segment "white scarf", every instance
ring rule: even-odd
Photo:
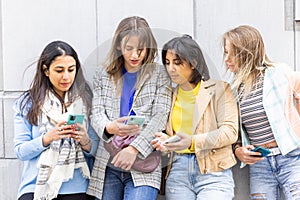
[[[39,169],[34,195],[34,200],[50,200],[57,197],[58,192],[63,182],[65,182],[73,178],[74,170],[78,168],[81,170],[83,177],[88,178],[90,177],[90,172],[84,157],[80,144],[71,138],[53,141],[50,145],[50,147],[41,154],[37,166]],[[62,106],[59,100],[53,93],[50,92],[46,97],[39,120],[39,130],[41,134],[46,133],[54,127],[56,123],[63,120],[67,120],[69,114],[86,114],[86,109],[84,106],[81,98],[79,98],[67,108],[68,112],[62,114]],[[68,102],[67,98],[64,102]],[[83,125],[87,125],[85,121]],[[66,98],[69,95],[65,94]]]

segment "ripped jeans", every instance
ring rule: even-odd
[[[173,159],[173,162],[171,170],[166,182],[166,200],[179,200],[183,199],[194,200],[232,200],[234,196],[234,183],[231,169],[224,170],[220,172],[216,172],[205,174],[201,174],[199,168],[197,160],[195,155],[189,155],[191,154],[183,155],[178,155],[176,154]]]
[[[286,200],[300,200],[300,149],[297,149],[284,156],[280,154],[278,155],[265,157],[264,160],[261,161],[249,166],[250,180],[250,199],[255,200],[279,200],[283,199],[282,196],[284,194]]]

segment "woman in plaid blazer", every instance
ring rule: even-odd
[[[165,69],[153,62],[157,54],[157,43],[148,24],[145,19],[136,16],[123,19],[118,26],[114,36],[106,67],[100,70],[95,74],[93,83],[94,89],[94,95],[92,113],[92,125],[101,139],[98,148],[94,167],[92,173],[88,193],[95,196],[99,199],[112,199],[117,200],[128,199],[135,200],[139,199],[148,200],[155,200],[160,187],[161,175],[161,169],[160,165],[153,171],[148,173],[137,171],[131,168],[134,162],[137,157],[144,159],[152,153],[153,148],[150,142],[154,137],[154,133],[165,129],[166,124],[171,104],[171,84]],[[121,141],[125,138],[129,138],[134,135],[135,137],[128,147],[124,148],[115,156],[111,156],[104,147],[104,143],[112,142],[117,143]],[[125,124],[129,115],[145,116],[145,122],[143,127]]]

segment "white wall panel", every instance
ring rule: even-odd
[[[297,21],[295,27],[296,25],[295,38],[295,56],[296,54],[295,63],[295,69],[300,72],[300,21]]]
[[[222,56],[221,37],[224,32],[239,25],[246,24],[253,26],[260,30],[265,43],[267,54],[273,61],[284,62],[292,66],[294,65],[294,48],[293,50],[294,42],[293,31],[285,31],[285,24],[284,1],[264,0],[241,1],[239,0],[224,0],[222,1],[210,0],[208,1],[196,1],[196,37],[198,41],[207,55],[210,66],[214,68],[213,71],[217,77],[222,76],[222,72],[221,68],[222,62]],[[214,69],[221,70],[218,72]]]
[[[143,17],[147,20],[151,28],[156,28],[166,30],[173,32],[193,34],[193,0],[185,0],[184,2],[181,0],[164,1],[158,0],[147,1],[133,0],[122,1],[116,0],[112,0],[108,1],[104,0],[98,0],[97,8],[98,12],[99,44],[103,43],[102,42],[112,38],[114,32],[118,24],[123,18],[131,16],[136,15]],[[160,35],[157,35],[157,39],[159,39]]]
[[[300,0],[295,0],[295,20],[300,21]]]
[[[70,43],[77,51],[83,62],[92,49],[96,48],[96,12],[95,1],[69,0],[60,1],[60,0],[45,1],[29,0],[24,1],[12,0],[7,1],[2,1],[2,17],[3,63],[4,89],[7,91],[17,91],[27,89],[32,79],[35,67],[31,67],[26,73],[24,79],[22,76],[26,67],[38,59],[38,57],[46,44],[54,40],[63,40]]]
[[[21,178],[22,168],[23,170],[23,165],[21,161],[14,159],[8,159],[6,160],[0,159],[0,199],[3,200],[16,200],[17,198],[17,193]]]
[[[0,92],[0,158],[3,158],[4,156],[4,130],[3,132],[4,128],[4,124],[3,113],[2,115],[3,111],[3,92]]]
[[[13,105],[16,99],[20,94],[14,93],[16,94],[12,93],[9,95],[4,96],[3,101],[3,113],[5,113],[5,116],[3,120],[5,125],[4,128],[4,142],[5,158],[14,158],[16,157],[14,151],[14,140],[13,142],[14,136],[14,129],[13,124],[14,120],[13,115],[14,117],[13,106]]]
[[[193,0],[174,0],[168,1],[154,0],[150,1],[130,0],[123,1],[113,0],[108,1],[104,0],[97,0],[97,28],[98,44],[97,48],[91,53],[86,61],[87,65],[91,66],[88,73],[88,78],[91,79],[94,71],[105,58],[110,48],[113,35],[120,21],[127,17],[136,15],[146,19],[152,29],[158,44],[160,50],[163,44],[175,36],[186,34],[193,35],[194,31],[193,27]]]
[[[2,46],[2,15],[0,15],[0,91],[4,90],[3,89],[3,64],[2,49],[3,49]],[[0,0],[0,13],[2,13],[2,1]]]
[[[295,69],[298,71],[300,71],[300,0],[295,0],[295,57]]]

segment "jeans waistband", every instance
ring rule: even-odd
[[[275,148],[269,148],[268,150],[272,151],[271,152],[271,153],[266,156],[273,156],[281,154],[281,152],[279,148],[277,147],[273,147]]]

